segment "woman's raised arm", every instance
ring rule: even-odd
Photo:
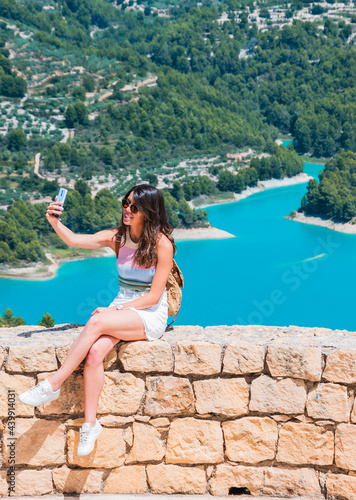
[[[48,207],[46,217],[56,233],[68,246],[87,249],[97,249],[105,247],[111,247],[115,252],[115,237],[116,231],[115,229],[103,230],[93,234],[76,234],[68,228],[55,216],[53,214],[61,215],[63,208],[61,202],[54,201]]]

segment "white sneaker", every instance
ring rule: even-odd
[[[90,423],[84,423],[80,430],[80,440],[77,451],[77,456],[85,456],[89,454],[93,451],[96,440],[102,431],[102,427],[97,419],[93,427],[90,426]]]
[[[37,384],[35,387],[34,387],[22,393],[18,396],[19,400],[23,403],[32,406],[37,406],[55,400],[59,397],[60,393],[60,388],[54,392],[48,379],[47,379]]]

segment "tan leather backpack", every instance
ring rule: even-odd
[[[173,258],[173,262],[170,274],[169,275],[166,287],[167,292],[168,312],[168,316],[175,316],[174,320],[168,325],[168,329],[176,319],[181,305],[182,294],[182,290],[184,286],[184,280],[183,275],[179,267]]]

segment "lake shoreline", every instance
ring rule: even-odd
[[[284,217],[290,220],[312,225],[316,225],[318,226],[327,228],[339,232],[349,234],[356,234],[356,224],[346,223],[338,223],[333,221],[329,219],[324,219],[320,217],[308,216],[307,217],[304,213],[294,212]]]
[[[217,200],[213,203],[204,203],[202,200],[201,204],[195,205],[192,199],[189,203],[190,207],[199,209],[200,208],[204,209],[213,206],[236,202],[246,198],[254,194],[270,189],[289,186],[308,182],[310,180],[314,178],[304,172],[302,172],[292,177],[286,177],[282,179],[271,179],[263,181],[258,181],[257,186],[253,187],[249,187],[240,193],[234,193],[234,197],[228,200],[221,199],[221,201]]]
[[[175,241],[205,240],[216,239],[220,239],[233,238],[236,236],[224,230],[222,230],[212,226],[207,227],[195,228],[182,228],[174,229],[172,236],[174,237]]]
[[[89,258],[101,257],[114,255],[114,252],[110,249],[105,248],[99,253],[94,253],[90,257],[86,256],[70,257],[56,259],[54,255],[47,253],[46,255],[47,259],[51,261],[51,264],[47,265],[42,262],[37,263],[28,266],[13,268],[6,266],[0,266],[0,279],[35,281],[43,281],[52,279],[56,277],[58,269],[62,263],[68,262],[72,262]]]

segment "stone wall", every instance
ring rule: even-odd
[[[50,329],[25,326],[1,330],[0,373],[0,407],[2,450],[0,477],[0,494],[8,497],[9,472],[14,473],[17,495],[37,495],[53,493],[172,493],[224,495],[250,491],[251,495],[296,496],[356,499],[356,408],[354,402],[356,375],[356,333],[315,328],[246,326],[221,327],[176,327],[159,341],[119,343],[105,359],[105,384],[99,403],[98,418],[104,428],[91,455],[82,458],[76,455],[79,429],[83,422],[83,365],[63,384],[60,399],[34,409],[24,405],[16,398],[15,441],[11,436],[11,390],[18,394],[45,378],[61,364],[73,340],[82,330],[75,325],[63,325]],[[13,440],[16,450],[15,473],[11,466]]]

